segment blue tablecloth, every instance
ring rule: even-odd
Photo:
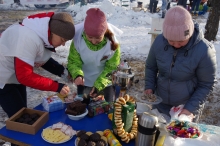
[[[99,131],[103,131],[106,129],[112,129],[112,125],[110,120],[108,119],[108,115],[106,114],[102,114],[92,117],[93,118],[86,117],[78,121],[74,121],[69,119],[67,115],[65,114],[64,110],[65,109],[49,113],[49,119],[47,122],[35,135],[27,134],[6,129],[6,127],[4,127],[0,130],[0,134],[9,138],[29,144],[35,146],[54,146],[54,144],[51,144],[43,140],[41,136],[43,129],[54,124],[58,122],[62,122],[68,125],[71,125],[74,130],[84,130],[94,132]],[[62,144],[57,144],[60,146],[74,146],[74,145],[76,137],[75,135],[71,140]],[[134,146],[135,144],[135,140],[131,140],[128,144],[124,143],[125,142],[120,141],[123,146]],[[43,105],[40,105],[34,108],[37,110],[40,110],[45,111],[42,106]]]

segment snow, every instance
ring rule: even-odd
[[[119,28],[123,31],[120,41],[122,58],[131,58],[139,60],[145,61],[149,51],[151,43],[151,34],[147,34],[151,29],[152,18],[160,18],[160,15],[142,11],[136,12],[131,9],[137,6],[137,1],[133,1],[129,7],[120,7],[120,0],[113,0],[114,2],[107,0],[102,1],[98,1],[94,3],[90,3],[85,6],[80,7],[80,4],[78,3],[74,5],[69,5],[64,11],[70,12],[72,14],[75,24],[79,23],[83,21],[86,15],[86,11],[90,8],[97,7],[99,8],[106,14],[108,22],[113,24]],[[29,97],[30,97],[28,101],[29,107],[33,107],[42,102],[38,99],[44,96],[48,96],[48,94],[55,94],[49,92],[36,90],[34,89],[28,88],[27,92]],[[61,46],[57,48],[57,53],[52,56],[59,62],[65,64],[67,63],[67,58],[71,41],[68,41],[65,46]],[[15,6],[11,6],[14,0],[4,0],[4,3],[0,5],[0,9],[4,10],[9,8],[15,10],[21,10],[34,9],[34,6],[27,7]],[[212,100],[213,103],[217,103],[214,106],[210,105],[214,110],[219,110],[218,93],[220,86],[218,81],[215,85],[214,93],[214,97]],[[65,80],[47,73],[47,72],[42,69],[36,69],[36,72],[46,76],[57,80],[65,83]],[[220,29],[218,29],[217,37],[217,41],[211,43],[215,46],[217,56],[220,56],[220,51],[218,50],[220,47]],[[200,24],[204,32],[204,28],[207,20],[208,14],[201,18],[197,18],[196,21]],[[220,68],[218,65],[217,72],[217,78],[219,82],[220,75]],[[75,86],[71,86],[71,90],[76,90]],[[149,0],[144,0],[144,3],[149,4]],[[215,122],[214,125],[220,125],[220,122]],[[217,63],[219,63],[220,57],[217,57]],[[158,6],[162,5],[160,0]],[[207,122],[213,123],[211,119]],[[209,103],[209,101],[206,102]]]

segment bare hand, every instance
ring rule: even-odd
[[[60,94],[63,95],[68,95],[68,94],[70,90],[68,86],[66,85],[61,89]]]
[[[95,98],[97,95],[98,94],[93,92],[95,92],[95,87],[93,87],[89,94],[91,97]]]
[[[74,80],[74,83],[77,85],[83,85],[84,87],[84,78],[80,76],[78,77]]]
[[[146,94],[153,94],[153,90],[151,89],[147,89],[143,92]]]
[[[181,116],[179,115],[184,114],[188,116],[193,116],[194,118],[194,116],[191,112],[186,109],[183,109],[178,116]]]

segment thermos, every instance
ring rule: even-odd
[[[157,139],[160,133],[158,125],[158,118],[155,116],[146,112],[145,112],[141,114],[138,121],[138,131],[137,136],[135,142],[135,146],[155,146]]]

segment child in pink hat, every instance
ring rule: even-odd
[[[106,101],[110,102],[114,101],[114,92],[113,87],[110,79],[109,81],[108,75],[112,73],[116,69],[120,62],[120,47],[119,42],[116,37],[120,36],[122,32],[117,28],[113,25],[107,22],[105,14],[98,8],[90,8],[86,13],[87,15],[84,22],[79,24],[75,26],[76,28],[76,33],[72,42],[68,58],[68,70],[74,82],[77,86],[77,91],[79,95],[85,93],[86,93],[91,97],[95,97],[99,94],[103,94]]]

